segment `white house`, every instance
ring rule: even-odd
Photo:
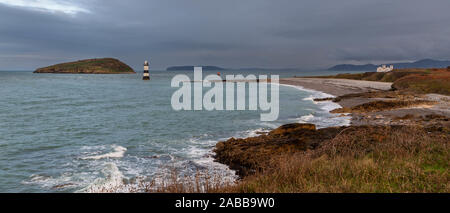
[[[389,72],[394,70],[394,66],[392,65],[391,64],[388,68],[386,65],[382,65],[382,66],[377,68],[377,72]]]

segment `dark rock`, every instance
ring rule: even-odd
[[[330,98],[332,97],[328,98],[318,98],[313,100],[317,102],[328,101],[332,101],[336,98]]]
[[[314,131],[316,130],[316,126],[313,124],[301,124],[297,123],[295,124],[287,124],[280,127],[274,130],[269,133],[270,136],[280,135],[284,135],[291,134],[292,132],[304,130],[310,130]]]
[[[316,126],[312,124],[286,124],[272,131],[267,135],[243,139],[238,139],[232,138],[227,141],[218,143],[214,151],[216,153],[215,158],[218,162],[228,165],[231,169],[236,170],[238,175],[242,177],[253,174],[259,171],[262,171],[265,166],[270,163],[273,157],[305,151],[309,149],[314,149],[319,146],[322,142],[328,139],[334,138],[344,127],[329,128],[316,130]]]

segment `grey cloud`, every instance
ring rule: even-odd
[[[143,60],[151,57],[154,68],[161,69],[171,65],[206,64],[233,67],[262,66],[267,67],[295,67],[318,68],[351,61],[361,63],[428,58],[450,59],[450,14],[448,10],[450,2],[446,0],[433,0],[429,1],[407,0],[388,1],[348,0],[297,1],[285,0],[278,1],[260,0],[237,1],[175,0],[158,1],[138,0],[123,1],[119,0],[76,1],[76,3],[91,12],[71,15],[32,10],[0,4],[0,69],[31,69],[53,63],[91,57],[117,57],[138,69]]]

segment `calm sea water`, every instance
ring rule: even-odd
[[[325,94],[284,86],[280,86],[280,119],[274,122],[260,122],[260,111],[173,111],[170,102],[172,94],[176,89],[170,87],[171,78],[179,72],[156,72],[151,72],[152,81],[141,81],[141,74],[131,75],[73,75],[33,74],[29,72],[0,72],[0,192],[95,192],[98,188],[107,187],[120,188],[123,183],[132,182],[137,178],[148,180],[164,176],[169,169],[176,168],[187,174],[204,169],[213,170],[221,173],[225,177],[234,178],[234,172],[229,170],[226,166],[213,162],[212,149],[218,141],[234,137],[246,137],[256,135],[256,131],[267,131],[285,123],[302,122],[312,122],[322,127],[346,124],[347,119],[332,116],[326,111],[336,106],[331,103],[314,103],[311,98],[325,96]],[[279,71],[280,77],[333,74],[330,72],[311,72],[298,73],[290,71]],[[271,74],[266,72],[238,72],[244,74]],[[237,73],[230,71],[223,74]]]

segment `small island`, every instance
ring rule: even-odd
[[[34,73],[44,73],[67,74],[134,74],[135,72],[131,67],[117,59],[111,58],[102,58],[98,59],[91,59],[81,60],[74,62],[63,63],[37,69]]]

